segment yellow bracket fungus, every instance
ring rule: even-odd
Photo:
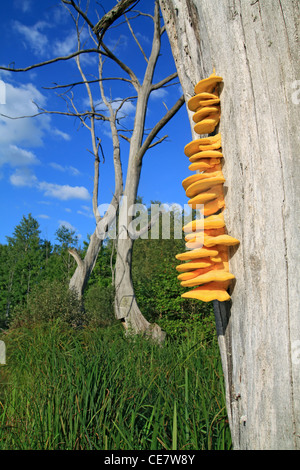
[[[202,151],[194,154],[189,157],[190,163],[202,161],[204,159],[210,159],[212,160],[209,160],[210,165],[215,159],[219,159],[223,157],[223,154],[220,152],[216,150],[205,150],[207,151]]]
[[[191,208],[198,209],[202,205],[201,211],[204,218],[194,220],[183,227],[187,251],[176,255],[177,259],[184,262],[175,268],[179,272],[178,279],[183,287],[198,287],[182,294],[182,298],[193,298],[208,302],[212,300],[226,301],[230,299],[227,289],[234,275],[229,272],[228,253],[228,246],[238,245],[239,240],[225,233],[225,223],[223,214],[225,207],[223,184],[225,180],[220,163],[223,157],[220,132],[215,134],[194,140],[185,146],[184,151],[190,162],[189,170],[198,172],[182,180],[182,185],[189,199],[188,203]],[[221,113],[218,86],[222,79],[213,72],[209,77],[200,81],[195,87],[195,96],[190,99],[188,103],[189,109],[194,112],[193,119],[195,123],[194,129],[197,134],[210,134],[214,132],[220,120]]]
[[[213,301],[211,300],[225,301],[230,299],[230,297],[226,290],[228,283],[225,284],[217,282],[210,282],[212,283],[205,284],[190,291],[186,292],[181,295],[184,298],[191,298],[200,300],[206,302]]]
[[[176,268],[178,272],[184,272],[194,270],[194,269],[205,268],[213,265],[213,261],[209,258],[198,258],[200,259],[195,259],[182,264],[177,266]]]
[[[215,169],[216,166],[220,164],[220,159],[201,159],[192,164],[187,168],[192,171],[202,171],[206,170]]]

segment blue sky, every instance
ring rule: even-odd
[[[0,232],[0,243],[4,243],[24,215],[31,213],[39,221],[42,237],[54,241],[56,229],[62,224],[73,227],[82,242],[94,231],[95,223],[92,212],[93,161],[90,132],[73,117],[52,114],[14,120],[0,117],[0,209],[2,217]],[[15,68],[20,68],[74,52],[77,48],[74,24],[67,10],[61,6],[59,0],[12,0],[0,3],[1,41],[0,65],[5,66],[13,63]],[[189,175],[188,160],[183,151],[184,146],[192,139],[185,105],[161,132],[160,136],[168,134],[168,139],[147,152],[144,158],[141,178],[138,192],[146,205],[152,200],[159,200],[164,203],[177,203],[183,206],[187,201],[180,181]],[[13,117],[33,115],[38,111],[35,103],[45,109],[55,111],[67,111],[65,100],[56,95],[57,91],[43,89],[56,83],[64,84],[82,80],[73,58],[72,59],[22,73],[0,71],[0,79],[5,83],[6,103],[0,104],[0,113]],[[130,35],[128,28],[124,23],[107,36],[107,43],[123,61],[133,68],[138,78],[142,77],[146,62]],[[97,124],[97,134],[101,141],[106,160],[100,164],[99,204],[110,202],[114,187],[114,179],[110,133],[106,123]],[[146,126],[151,128],[175,102],[181,94],[180,84],[176,84],[153,93],[150,98]],[[164,33],[162,51],[155,77],[155,82],[174,72],[175,67],[168,43],[167,35]],[[144,16],[132,23],[137,37],[148,55],[151,46],[152,21]],[[130,96],[133,92],[124,82],[114,81],[105,84],[106,94],[114,99]],[[87,94],[83,87],[73,88],[75,105],[80,111],[87,110]],[[97,75],[97,63],[95,55],[82,58],[82,67],[89,78]],[[128,128],[132,127],[135,109],[134,103],[128,102],[124,122]],[[123,171],[125,175],[129,144],[121,139]],[[141,0],[139,8],[145,12],[153,14],[153,0]],[[91,18],[96,23],[95,6],[100,16],[104,11],[92,0],[90,4]],[[107,75],[121,76],[116,67],[106,63]],[[101,101],[97,84],[92,89],[96,101]],[[105,11],[109,10],[115,2],[102,1]],[[85,40],[90,41],[87,29],[82,33]]]

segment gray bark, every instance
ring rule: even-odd
[[[300,376],[299,345],[300,341],[299,302],[299,149],[299,60],[299,3],[295,0],[256,0],[160,0],[161,7],[182,87],[187,101],[194,93],[193,88],[198,81],[210,75],[215,67],[216,73],[224,78],[221,88],[221,120],[219,130],[222,136],[224,160],[223,172],[226,179],[224,186],[226,206],[224,214],[228,233],[240,240],[240,246],[230,251],[230,271],[237,277],[231,288],[231,306],[215,302],[216,321],[227,394],[227,407],[234,449],[300,449]],[[187,135],[187,143],[197,137],[192,132],[192,139]]]

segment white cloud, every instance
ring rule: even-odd
[[[80,175],[80,171],[76,168],[72,166],[63,166],[55,162],[50,162],[49,164],[52,168],[61,172],[66,172],[73,176],[77,176]]]
[[[21,167],[33,165],[36,165],[40,163],[36,156],[33,152],[23,149],[13,144],[9,144],[7,148],[0,152],[0,167],[5,164],[9,164],[12,167],[21,166]]]
[[[38,184],[38,188],[43,191],[45,196],[53,197],[62,200],[66,200],[75,199],[88,200],[90,199],[90,195],[88,191],[85,187],[81,186],[74,186],[74,187],[67,185],[61,185],[53,183],[41,182]]]
[[[135,113],[135,109],[136,109],[135,105],[129,100],[124,102],[120,110],[120,113],[125,116]],[[123,99],[119,97],[115,99],[114,99],[112,103],[112,107],[115,111],[119,107]]]
[[[70,167],[67,167],[67,171],[68,171],[72,174],[70,175],[76,176],[80,175],[80,171],[76,168],[72,166],[68,166]]]
[[[83,210],[77,210],[77,213],[86,217],[90,218],[94,218],[94,216],[90,207],[85,205],[81,205],[81,209]]]
[[[53,128],[52,130],[53,134],[58,136],[62,138],[62,139],[66,141],[70,141],[71,140],[71,136],[68,134],[56,128]]]
[[[46,219],[50,219],[50,217],[48,215],[44,214],[41,214],[37,215],[37,218]]]
[[[45,181],[39,182],[37,178],[34,174],[31,169],[27,167],[17,168],[14,173],[10,177],[10,181],[13,186],[20,187],[35,187],[44,193],[44,196],[52,197],[61,200],[66,200],[77,199],[86,201],[90,199],[90,195],[88,191],[85,187],[81,186],[60,185],[55,183],[50,183]]]
[[[10,181],[13,186],[22,187],[31,187],[37,184],[37,179],[30,169],[25,167],[25,168],[20,169],[18,168],[10,177]]]
[[[52,26],[47,22],[43,21],[39,21],[33,25],[28,26],[23,24],[16,20],[13,23],[13,27],[15,31],[19,33],[20,37],[23,37],[23,43],[25,47],[29,46],[33,51],[37,55],[43,55],[47,54],[49,41],[46,35],[42,31],[46,28]]]
[[[77,34],[75,31],[71,31],[62,39],[57,39],[53,42],[52,49],[52,54],[55,56],[66,56],[71,54],[76,51],[77,51],[78,47],[78,43]],[[80,54],[79,58],[82,65],[89,65],[97,63],[97,54]],[[80,36],[81,46],[86,45],[86,41],[90,39],[88,30],[86,28],[81,31]]]
[[[140,42],[144,42],[146,44],[151,44],[151,40],[150,40],[149,36],[145,35],[141,34],[143,33],[137,32],[136,35]]]
[[[72,32],[62,40],[56,40],[53,45],[53,54],[56,56],[63,56],[68,55],[77,50],[77,37],[76,32]]]
[[[64,172],[65,170],[65,168],[61,165],[54,162],[50,162],[49,165],[50,166],[54,169],[59,171]]]
[[[34,147],[42,145],[45,132],[50,130],[50,116],[44,115],[38,116],[34,118],[25,118],[15,119],[21,116],[30,116],[37,113],[37,108],[33,101],[38,103],[39,105],[44,106],[46,102],[45,96],[41,94],[33,84],[29,83],[15,86],[10,83],[6,82],[6,104],[1,106],[1,112],[3,115],[10,116],[10,119],[0,115],[0,152],[4,154],[9,144],[18,145],[24,145]]]
[[[163,88],[159,88],[159,89],[152,91],[150,97],[154,99],[165,99],[168,94],[167,90]]]

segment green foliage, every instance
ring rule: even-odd
[[[73,258],[68,252],[68,248],[75,246],[78,242],[75,232],[63,226],[57,230],[56,235],[59,244],[52,246],[48,240],[41,240],[40,235],[39,224],[30,213],[27,217],[23,216],[21,222],[16,226],[12,235],[7,237],[7,245],[0,245],[0,327],[7,326],[11,318],[13,311],[18,312],[19,318],[23,309],[28,309],[27,301],[33,288],[41,284],[43,280],[53,281],[58,280],[65,285],[70,279],[75,269],[76,264]]]
[[[52,322],[58,318],[70,325],[75,326],[81,326],[85,320],[82,304],[74,293],[69,290],[67,285],[58,280],[51,281],[47,280],[43,280],[39,285],[34,288],[28,297],[26,303],[20,304],[15,308],[11,323],[11,328],[16,328],[24,325],[29,326],[39,323],[48,322]]]
[[[10,264],[9,265],[10,258],[9,247],[6,245],[0,245],[0,327],[5,327],[5,321],[8,316],[9,310],[9,289],[11,281],[12,274],[9,268]]]
[[[56,321],[29,329],[25,328],[10,330],[5,336],[7,355],[6,384],[1,393],[0,420],[0,449],[41,450],[195,450],[224,450],[232,448],[225,406],[223,380],[216,337],[204,343],[193,332],[182,342],[171,341],[161,348],[142,338],[126,338],[118,325],[104,329],[73,330]]]
[[[102,327],[112,325],[115,321],[113,312],[114,310],[113,306],[114,298],[114,289],[112,285],[106,285],[93,284],[88,290],[84,298],[84,302],[86,315],[86,320],[91,327]]]
[[[2,286],[0,293],[1,297],[0,303],[3,307],[2,314],[2,319],[8,320],[13,307],[24,300],[28,295],[32,287],[40,282],[43,275],[43,266],[45,255],[40,237],[39,223],[29,213],[28,217],[23,216],[22,220],[16,227],[11,237],[7,237],[8,244],[6,248],[1,250],[0,254],[2,266],[4,264],[6,271],[1,282]]]
[[[60,248],[63,251],[69,248],[76,247],[78,244],[78,237],[76,234],[75,230],[69,228],[63,225],[57,229],[56,234],[56,239],[58,240]]]
[[[212,313],[212,303],[206,303],[189,299],[182,298],[181,294],[186,291],[180,284],[177,278],[178,273],[176,267],[180,262],[175,258],[176,254],[185,251],[185,242],[183,238],[177,239],[171,236],[170,239],[151,239],[147,240],[139,239],[134,242],[133,255],[132,277],[138,304],[145,317],[150,321],[154,321],[158,323],[167,331],[171,334],[179,333],[190,327],[191,323],[200,322]],[[170,234],[173,235],[173,227],[174,219],[171,218]]]

